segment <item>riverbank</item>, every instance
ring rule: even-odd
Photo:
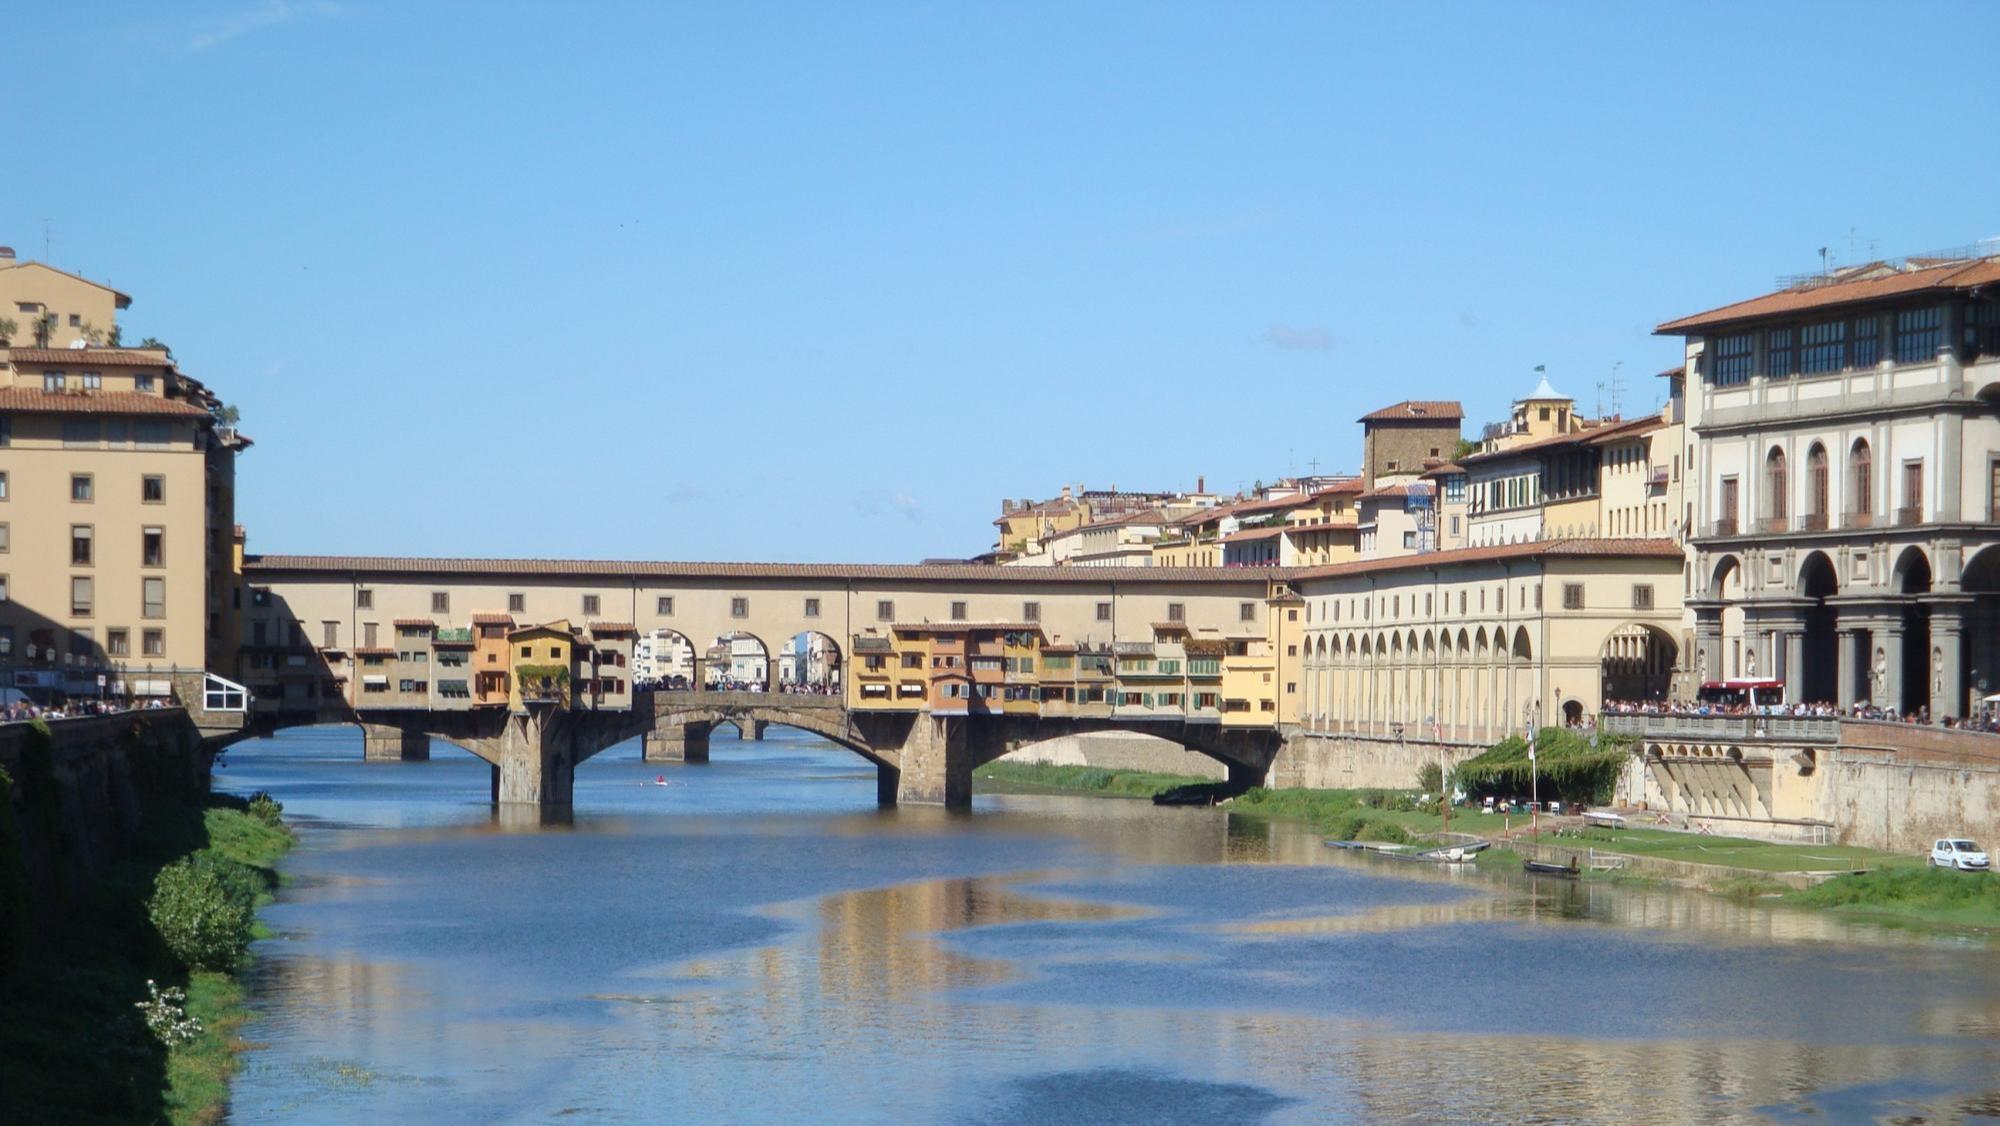
[[[294,843],[275,802],[212,796],[201,807],[163,802],[146,811],[145,825],[128,852],[92,884],[46,949],[0,988],[0,1081],[10,1122],[136,1122],[209,1123],[222,1118],[242,1044],[235,1034],[249,1013],[239,975],[247,963],[241,949],[255,934],[254,911],[278,884],[273,865]],[[141,1012],[152,985],[170,997],[168,1004]],[[180,1025],[163,1036],[147,1025],[150,1017],[156,1026]],[[184,990],[184,1005],[173,1002],[171,990]]]
[[[1159,794],[1185,786],[1211,784],[1213,780],[1196,776],[1087,766],[1029,763],[998,760],[974,770],[974,779],[990,792],[1051,793],[1070,793],[1112,797],[1149,799]]]

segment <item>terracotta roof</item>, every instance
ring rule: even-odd
[[[1665,322],[1653,330],[1660,335],[1700,335],[1715,327],[1753,319],[1807,312],[1872,301],[1925,294],[1959,291],[2000,281],[2000,256],[1903,269],[1873,263],[1844,272],[1853,279],[1802,285]]]
[[[1160,621],[1152,623],[1152,628],[1156,633],[1171,632],[1188,633],[1190,629],[1185,621]]]
[[[1077,645],[1073,643],[1059,642],[1045,643],[1041,648],[1041,652],[1045,654],[1072,654],[1077,652]]]
[[[588,630],[593,634],[600,635],[637,634],[635,624],[628,622],[591,622]]]
[[[1354,561],[1317,567],[1287,569],[1287,578],[1303,580],[1402,570],[1422,570],[1438,567],[1516,559],[1550,557],[1683,558],[1682,548],[1671,539],[1604,539],[1578,538],[1456,549],[1413,555]]]
[[[1641,418],[1604,424],[1564,434],[1558,434],[1494,451],[1470,454],[1460,460],[1464,464],[1488,461],[1525,453],[1538,452],[1564,445],[1594,443],[1645,432],[1664,425],[1659,415],[1651,414]]]
[[[853,639],[851,649],[857,653],[885,653],[893,651],[893,645],[887,637],[874,637],[862,636]]]
[[[474,613],[471,620],[474,625],[514,625],[514,620],[510,614],[499,613]],[[246,572],[248,568],[248,561],[254,557],[246,556]]]
[[[1465,472],[1464,468],[1456,463],[1448,461],[1428,468],[1422,476],[1431,477]]]
[[[589,560],[396,557],[254,554],[245,556],[245,573],[268,577],[277,574],[339,576],[489,576],[582,577],[615,580],[809,579],[830,582],[889,580],[948,583],[971,581],[1004,581],[1010,586],[1102,584],[1113,582],[1205,582],[1240,585],[1252,580],[1203,567],[1006,567],[979,564],[931,565],[792,563],[595,561]],[[507,615],[493,615],[489,621],[475,614],[475,624],[507,624],[513,620]]]
[[[394,620],[394,625],[399,628],[412,627],[420,627],[436,630],[436,624],[433,620],[426,618],[400,618]]]
[[[1356,421],[1363,423],[1386,421],[1421,421],[1454,422],[1462,420],[1464,416],[1462,405],[1456,401],[1428,400],[1406,400],[1364,415]]]
[[[1392,498],[1398,498],[1408,496],[1411,490],[1407,482],[1380,486],[1363,494],[1361,499]]]
[[[34,388],[0,388],[0,411],[15,412],[104,414],[111,415],[155,415],[209,419],[209,411],[189,402],[134,392],[53,393]]]
[[[1364,483],[1361,477],[1353,477],[1309,494],[1309,499],[1316,499],[1325,496],[1358,494],[1364,490]]]
[[[41,365],[58,365],[66,367],[108,367],[119,366],[174,367],[174,361],[162,353],[124,349],[91,347],[78,349],[62,348],[11,348],[6,351],[11,362]]]
[[[397,652],[393,647],[362,647],[352,650],[355,656],[395,656]]]
[[[1626,438],[1642,436],[1667,425],[1659,415],[1651,415],[1629,421],[1599,428],[1588,433],[1589,444],[1601,444]]]

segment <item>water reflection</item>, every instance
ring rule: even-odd
[[[237,1085],[236,1116],[324,1121],[765,1120],[1115,1121],[1704,1122],[1970,1118],[1994,1099],[2000,980],[1991,958],[1950,941],[1706,897],[1393,862],[1329,850],[1299,828],[1118,800],[982,795],[973,816],[872,808],[873,781],[841,752],[785,738],[716,752],[711,767],[673,769],[671,788],[644,785],[660,768],[614,753],[583,768],[574,823],[554,832],[500,822],[463,784],[484,775],[449,760],[368,768],[333,739],[255,744],[233,753],[237,785],[270,789],[315,825],[287,866],[296,879],[266,917],[285,937],[261,944],[252,1039],[264,1043]]]

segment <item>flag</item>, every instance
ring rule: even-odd
[[[1535,365],[1534,371],[1538,373],[1545,373],[1546,369],[1546,364]]]

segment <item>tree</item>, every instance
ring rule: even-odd
[[[173,358],[171,348],[155,337],[147,336],[141,340],[139,347],[146,349],[157,349],[163,351],[169,359]]]
[[[232,404],[225,404],[216,411],[216,417],[219,423],[226,427],[235,427],[240,419],[240,410]]]
[[[1457,441],[1454,451],[1453,460],[1462,459],[1478,451],[1479,443],[1473,439],[1461,437]]]
[[[92,345],[100,345],[104,343],[105,334],[91,322],[87,321],[80,326],[81,335]]]
[[[37,347],[48,348],[57,324],[57,319],[54,313],[44,313],[35,320],[33,329]]]
[[[11,339],[15,333],[19,331],[18,323],[10,318],[0,318],[0,346],[11,346]]]

